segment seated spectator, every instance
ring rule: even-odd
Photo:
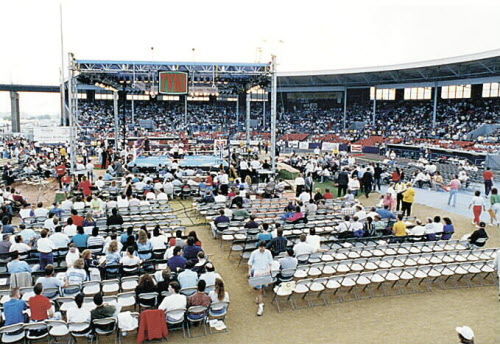
[[[152,245],[148,238],[147,232],[145,230],[141,229],[138,234],[137,247],[138,255],[141,260],[146,260],[151,258],[152,256],[151,250],[153,249]]]
[[[43,288],[44,289],[53,288],[57,288],[57,289],[62,287],[66,285],[59,279],[54,276],[54,266],[50,264],[45,267],[44,274],[46,275],[38,278],[36,282],[42,284]]]
[[[390,209],[389,205],[384,205],[384,207],[376,210],[377,214],[379,214],[382,220],[383,219],[396,219],[396,217],[394,213],[390,211]]]
[[[133,270],[135,266],[140,265],[141,261],[141,259],[135,255],[135,248],[132,246],[128,246],[126,250],[126,254],[121,258],[120,263],[123,265],[124,271],[128,271]]]
[[[27,322],[27,316],[24,312],[29,308],[25,301],[20,298],[19,288],[12,288],[10,292],[10,300],[9,300],[3,304],[4,326]]]
[[[405,222],[403,220],[403,216],[404,215],[400,214],[397,216],[398,220],[393,226],[393,231],[394,235],[400,237],[405,236],[407,235],[407,231]]]
[[[27,227],[23,224],[20,224],[19,227],[20,230],[19,235],[23,238],[23,242],[28,243],[32,243],[37,239],[39,235],[32,229],[30,228],[25,228]]]
[[[304,214],[299,206],[297,206],[293,215],[287,218],[286,221],[292,223],[296,223],[304,219],[305,218]]]
[[[49,238],[54,244],[56,248],[57,249],[62,248],[66,248],[71,241],[71,240],[68,236],[68,235],[62,232],[62,227],[60,226],[56,226],[54,230],[55,231]]]
[[[75,244],[74,243],[70,243],[72,244],[69,244],[69,249],[67,254],[66,255],[65,259],[67,267],[72,267],[75,261],[80,258],[80,254]]]
[[[11,254],[11,260],[7,265],[7,271],[11,274],[25,272],[32,273],[31,268],[27,262],[23,260],[20,260],[19,252],[14,250]]]
[[[165,291],[169,291],[169,286],[172,280],[171,273],[170,269],[167,267],[160,272],[161,274],[161,280],[159,280],[156,286],[157,288],[158,293],[160,294]],[[162,299],[160,296],[160,304]]]
[[[206,270],[206,266],[208,262],[203,251],[199,251],[197,255],[198,260],[192,269],[194,271],[200,274],[204,273]]]
[[[334,197],[335,196],[331,193],[330,189],[326,188],[328,189],[325,189],[325,193],[323,195],[323,199],[327,200],[329,199],[333,199]]]
[[[266,246],[266,248],[270,250],[273,256],[277,256],[278,255],[282,252],[286,251],[287,247],[288,240],[283,236],[283,229],[279,228],[278,228],[276,232],[277,236],[269,241]]]
[[[94,227],[96,226],[96,222],[94,218],[93,217],[91,212],[88,212],[86,215],[82,225],[84,227]]]
[[[70,307],[66,312],[66,319],[67,323],[85,323],[90,321],[91,317],[91,312],[87,309],[83,307],[84,295],[83,293],[79,293],[75,296],[74,301],[77,307]]]
[[[180,268],[180,269],[184,269],[186,265],[187,261],[187,259],[182,256],[182,248],[177,246],[175,246],[173,251],[173,255],[174,256],[169,259],[168,258],[167,264],[170,269],[175,272]]]
[[[151,275],[146,273],[140,277],[138,284],[135,289],[136,299],[138,303],[139,301],[139,295],[145,293],[159,292],[158,291],[157,287],[151,276]],[[151,306],[155,306],[154,301],[154,299],[150,299],[148,300],[143,300],[142,303]]]
[[[188,305],[191,306],[202,306],[206,307],[210,306],[211,302],[211,298],[206,294],[205,290],[206,286],[206,282],[203,280],[199,280],[197,284],[197,292],[189,297],[188,300]],[[200,315],[194,315],[195,319],[198,316],[203,316],[203,314],[198,314]]]
[[[265,223],[262,226],[262,231],[257,235],[257,239],[260,243],[260,241],[269,242],[272,238],[272,234],[270,229],[269,224]]]
[[[113,305],[104,304],[103,301],[103,297],[102,293],[95,294],[93,300],[96,307],[95,309],[91,311],[91,321],[98,319],[101,319],[111,317],[115,315],[116,309]],[[103,328],[104,330],[108,330],[108,328]],[[112,328],[111,326],[109,330]],[[114,325],[109,325],[112,326]]]
[[[252,229],[259,228],[259,224],[256,222],[255,221],[255,215],[250,215],[250,220],[246,223],[245,224],[244,228],[248,229]]]
[[[470,236],[468,240],[470,245],[473,247],[483,247],[485,244],[488,238],[488,236],[485,229],[486,225],[482,220],[479,224],[479,228],[473,232]]]
[[[202,244],[198,237],[197,236],[196,231],[190,231],[188,235],[188,237],[192,237],[193,238],[195,242],[194,244],[197,246],[201,247],[202,245]]]
[[[54,307],[51,302],[49,298],[43,295],[42,294],[44,288],[42,284],[37,282],[34,287],[34,291],[35,295],[30,298],[28,302],[31,314],[29,318],[33,321],[42,321],[48,319],[60,319],[61,317],[59,313],[56,313]]]
[[[93,227],[95,228],[92,228],[92,235],[88,237],[87,242],[87,247],[100,246],[104,246],[105,241],[103,237],[99,235],[99,230],[97,227]]]
[[[250,215],[246,209],[242,207],[244,206],[240,204],[238,204],[237,207],[237,209],[233,211],[233,219],[247,219]]]
[[[316,232],[315,228],[311,228],[309,231],[309,233],[306,238],[306,243],[313,247],[313,252],[317,252],[320,250],[321,246],[321,238],[320,236],[316,234]]]
[[[453,236],[455,229],[454,231],[454,227],[450,218],[446,217],[442,219],[445,223],[442,230],[443,233],[441,237],[442,240],[449,240]]]
[[[125,233],[124,231],[120,236],[120,241],[123,245],[124,244],[127,242],[128,238],[129,237],[133,236],[133,227],[128,227]]]
[[[416,219],[416,225],[412,228],[408,230],[408,234],[414,236],[423,236],[425,233],[425,226],[423,226],[421,221],[418,219]]]
[[[87,273],[84,268],[85,266],[84,260],[82,258],[78,258],[73,264],[73,266],[68,268],[66,272],[66,282],[69,286],[69,284],[74,285],[78,284],[81,285],[81,284],[88,279]]]
[[[47,217],[49,211],[43,207],[43,203],[41,202],[40,201],[37,205],[37,207],[34,211],[34,216],[39,217]]]
[[[202,250],[200,246],[195,245],[195,240],[194,238],[190,236],[187,240],[187,244],[184,248],[183,251],[183,255],[186,260],[194,262],[194,263],[197,262],[197,253]]]
[[[118,249],[118,243],[116,240],[112,241],[111,241],[108,247],[105,251],[106,256],[105,261],[105,267],[119,265],[121,260],[121,256]],[[110,269],[107,269],[108,272],[114,273],[118,272],[118,269],[112,269],[114,268]]]
[[[172,246],[177,246],[183,248],[186,244],[185,240],[181,238],[183,234],[182,230],[176,230],[175,235],[175,237],[169,239],[169,245]]]
[[[75,244],[77,248],[82,249],[82,248],[86,248],[87,246],[89,235],[84,233],[84,228],[80,226],[81,227],[77,227],[77,233],[76,235],[72,237],[71,242]]]
[[[159,305],[158,309],[162,310],[166,312],[167,320],[172,322],[177,321],[183,318],[185,316],[182,314],[174,314],[172,315],[168,313],[173,310],[182,309],[187,307],[187,300],[186,296],[179,293],[181,289],[180,284],[175,281],[170,283],[169,289],[172,293],[172,294],[164,298],[160,305]]]
[[[23,242],[23,239],[21,235],[16,235],[14,241],[15,239],[15,243],[10,246],[9,251],[12,252],[16,251],[21,254],[28,252],[31,250],[31,247]]]
[[[309,244],[306,242],[307,236],[306,238],[306,234],[301,234],[300,237],[300,242],[294,245],[293,250],[294,251],[294,255],[297,256],[306,254],[310,254],[314,252],[314,248]]]
[[[153,229],[153,234],[151,239],[150,240],[151,245],[153,250],[165,249],[166,247],[167,239],[165,235],[161,233],[159,224]]]
[[[78,212],[76,209],[72,209],[71,212],[72,215],[71,216],[72,223],[76,226],[84,226],[84,222],[85,218],[83,216],[79,215],[78,216]]]
[[[205,281],[207,286],[212,286],[214,285],[217,278],[221,279],[221,277],[216,271],[215,273],[215,268],[212,263],[206,263],[205,268],[206,272],[202,273],[199,278],[200,280],[204,280]]]
[[[298,260],[294,256],[294,250],[291,248],[286,249],[287,255],[284,257],[279,259],[278,261],[280,265],[280,276],[283,278],[289,278],[293,277],[294,272],[292,272],[288,275],[283,274],[283,270],[296,269],[298,264]]]
[[[186,269],[177,275],[177,279],[182,289],[196,287],[196,283],[198,283],[198,274],[190,269],[193,267],[193,264],[189,262],[186,265]]]
[[[77,233],[77,227],[75,224],[74,226],[73,219],[68,217],[66,226],[65,226],[63,231],[67,236],[72,237],[76,235]]]
[[[225,288],[224,283],[222,279],[216,278],[215,283],[214,290],[210,291],[208,295],[211,299],[211,303],[222,302],[230,302],[228,292],[225,291]]]
[[[122,216],[118,213],[118,209],[117,208],[113,208],[112,211],[112,215],[107,218],[107,226],[116,225],[122,225],[124,222]]]

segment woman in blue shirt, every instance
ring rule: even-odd
[[[451,239],[451,238],[454,233],[454,227],[452,223],[450,218],[446,217],[442,219],[445,223],[445,225],[443,227],[443,233],[441,237],[442,240],[447,240]]]
[[[147,234],[145,230],[140,230],[138,236],[137,245],[138,255],[141,260],[146,260],[151,258],[152,254],[151,252],[143,254],[141,254],[141,251],[151,251],[152,249],[152,245],[148,238]]]

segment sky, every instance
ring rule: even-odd
[[[475,53],[500,48],[500,0],[336,0],[283,1],[255,0],[251,1],[219,0],[206,1],[128,0],[2,0],[0,6],[0,83],[41,84],[58,85],[61,65],[61,44],[59,7],[62,3],[63,21],[64,63],[67,59],[67,52],[74,52],[76,59],[128,60],[255,62],[268,62],[271,54],[277,54],[279,71],[294,71],[376,66],[443,58]],[[26,113],[55,113],[59,112],[58,95],[22,93],[20,109]],[[0,92],[0,112],[10,112],[10,99],[8,93]]]

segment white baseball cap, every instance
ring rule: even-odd
[[[467,340],[472,340],[474,337],[474,333],[472,329],[470,327],[466,326],[461,326],[463,327],[456,327],[456,331],[464,338]]]

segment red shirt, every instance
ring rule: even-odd
[[[400,179],[400,177],[399,172],[398,174],[395,170],[392,174],[392,180],[395,181],[399,181]]]
[[[72,215],[71,217],[73,221],[73,224],[77,226],[83,226],[84,218],[83,216],[77,215]]]
[[[48,319],[48,311],[52,306],[50,299],[42,295],[35,295],[29,299],[29,307],[31,311],[31,319],[40,321],[43,320]]]
[[[323,196],[324,199],[333,199],[334,197],[332,193],[325,193]]]
[[[71,180],[71,176],[67,175],[62,178],[62,182],[65,184],[70,184],[72,179]]]
[[[87,181],[83,181],[79,184],[79,188],[82,189],[83,194],[86,196],[88,196],[92,194],[91,188],[91,184],[89,180],[85,180]]]
[[[494,176],[492,171],[491,170],[487,170],[483,172],[483,177],[485,181],[488,180],[493,180],[493,176]]]
[[[66,172],[66,167],[64,165],[60,165],[55,168],[55,169],[58,176],[63,176]]]

